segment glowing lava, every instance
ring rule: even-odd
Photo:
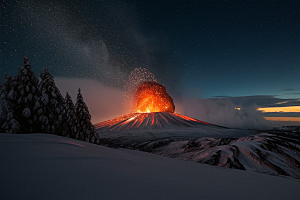
[[[175,108],[173,101],[173,99],[167,94],[166,89],[164,86],[154,81],[148,81],[146,82],[145,82],[136,89],[134,96],[135,103],[135,107],[134,111],[138,113],[163,112],[174,112]]]

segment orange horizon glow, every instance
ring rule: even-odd
[[[263,117],[267,120],[272,121],[287,121],[296,122],[300,122],[300,117]]]
[[[267,112],[300,112],[300,106],[288,106],[286,107],[261,107],[257,109],[258,111]]]

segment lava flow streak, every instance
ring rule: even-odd
[[[134,95],[135,107],[135,112],[140,113],[161,112],[174,112],[175,108],[172,98],[167,94],[166,89],[164,86],[154,81],[148,81],[146,82],[145,82],[137,88]]]
[[[156,129],[163,130],[177,130],[181,128],[185,129],[190,128],[209,126],[214,126],[210,124],[202,121],[201,121],[188,117],[179,114],[168,112],[153,112],[149,113],[132,113],[121,116],[104,122],[99,123],[94,125],[96,130],[99,132],[104,131],[117,131],[132,130],[136,129],[141,130],[152,130]]]

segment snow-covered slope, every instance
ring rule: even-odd
[[[170,141],[168,144],[165,140],[163,145],[158,145],[158,141],[154,141],[143,147],[138,147],[146,149],[149,148],[151,152],[161,155],[186,160],[192,160],[201,163],[216,165],[222,167],[240,169],[273,175],[282,175],[289,176],[300,179],[300,135],[291,133],[287,134],[280,133],[266,133],[257,135],[238,138],[203,138],[191,140],[177,141]]]
[[[67,138],[45,134],[0,134],[0,197],[5,200],[16,199],[70,199],[74,200],[79,199],[141,199],[145,200],[150,199],[232,199],[244,200],[260,199],[269,200],[284,199],[295,200],[300,198],[299,190],[300,186],[300,180],[272,176],[244,171],[227,169],[169,158],[143,152],[121,149],[113,149]]]
[[[239,169],[274,175],[284,175],[296,178],[300,178],[300,129],[293,129],[294,132],[287,130],[275,130],[262,134],[256,131],[247,130],[231,129],[210,124],[188,117],[174,113],[164,112],[158,113],[135,113],[121,116],[117,118],[104,122],[95,125],[97,133],[101,139],[101,144],[113,147],[118,147],[136,149],[170,157],[199,162],[229,168]]]
[[[188,117],[176,113],[166,112],[153,112],[151,113],[134,113],[123,115],[119,117],[100,123],[96,124],[95,127],[97,129],[102,128],[106,128],[107,130],[116,131],[131,129],[147,130],[162,129],[171,129],[185,127],[197,127],[201,126],[210,125],[209,123],[204,122]]]
[[[180,114],[167,112],[157,112],[153,113],[133,113],[125,115],[103,122],[94,125],[98,134],[102,139],[115,140],[122,140],[123,145],[128,140],[131,144],[136,141],[138,142],[164,138],[191,138],[214,137],[236,137],[255,134],[258,132],[246,130],[230,129],[218,126],[194,119]]]

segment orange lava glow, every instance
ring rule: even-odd
[[[300,117],[263,117],[267,120],[274,121],[289,121],[296,122],[300,122]]]
[[[193,121],[202,123],[206,124],[210,124],[209,123],[202,121],[192,118],[186,116],[176,113],[174,113],[174,115],[179,117],[188,121]]]
[[[138,113],[162,112],[174,112],[175,108],[173,101],[173,99],[168,95],[164,86],[156,82],[152,81],[147,81],[137,88],[134,95],[135,105],[134,111]]]

